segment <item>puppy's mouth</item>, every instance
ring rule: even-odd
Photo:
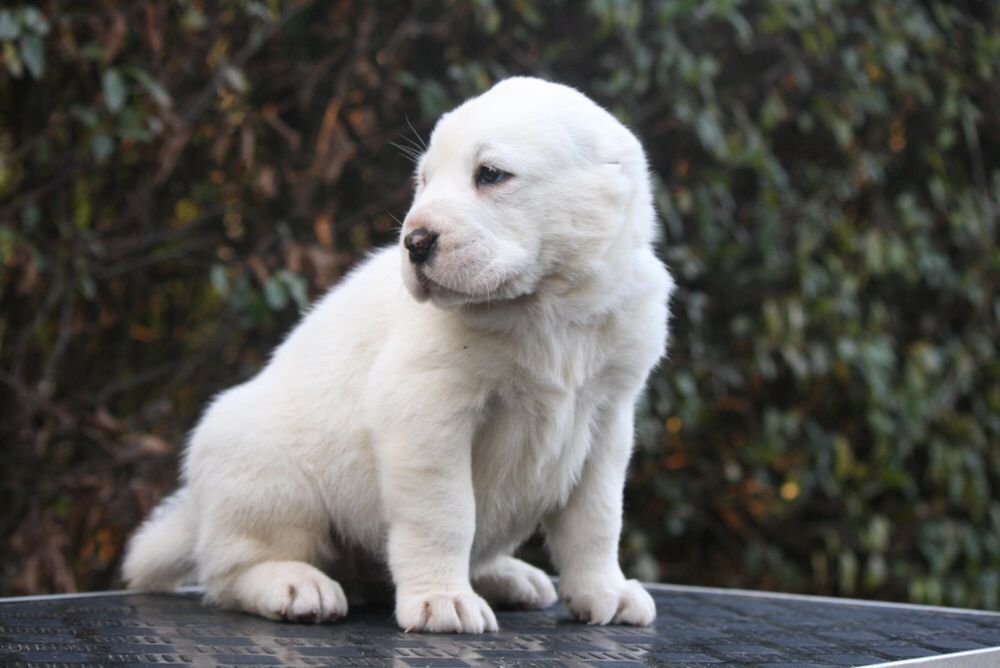
[[[413,267],[419,290],[422,293],[426,296],[433,296],[444,291],[457,294],[457,291],[452,290],[431,279],[426,273],[424,267],[420,265],[414,265]]]
[[[420,288],[425,291],[429,291],[432,284],[436,286],[437,284],[432,281],[425,273],[423,266],[419,265],[414,265],[414,271]]]
[[[508,295],[510,281],[505,281],[487,292],[472,292],[454,287],[435,280],[428,275],[424,265],[413,265],[414,272],[420,292],[440,306],[452,307],[461,305],[505,301],[521,295]]]
[[[424,266],[415,264],[414,269],[418,285],[420,290],[432,299],[450,304],[475,301],[476,295],[447,286],[430,278],[427,274]]]

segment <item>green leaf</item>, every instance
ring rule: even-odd
[[[725,153],[725,140],[723,131],[715,114],[710,111],[705,111],[698,114],[695,119],[695,129],[699,139],[704,147],[717,157],[722,157]]]
[[[22,75],[24,66],[17,48],[14,43],[6,41],[1,44],[2,48],[3,60],[8,71],[13,77],[18,78]]]
[[[229,295],[231,288],[228,274],[225,266],[220,264],[214,264],[210,271],[210,283],[215,294],[222,298],[226,298]]]
[[[734,11],[725,17],[727,21],[736,32],[738,44],[744,48],[750,46],[753,38],[753,29],[750,24],[743,15]]]
[[[288,292],[296,303],[300,311],[306,310],[309,304],[306,279],[300,275],[288,270],[281,270],[275,275],[282,281]]]
[[[227,65],[222,68],[222,78],[231,89],[238,93],[243,93],[247,91],[249,87],[248,81],[244,73],[237,67],[231,65]]]
[[[280,311],[288,304],[288,296],[280,276],[275,274],[267,280],[264,286],[265,299],[269,307],[274,311]]]
[[[485,33],[489,35],[495,35],[500,27],[502,20],[502,16],[499,10],[491,3],[486,6],[481,8],[478,13],[480,22]]]
[[[170,107],[172,104],[172,99],[168,91],[163,87],[161,83],[147,72],[138,67],[133,68],[129,68],[128,72],[153,99],[160,107]]]
[[[97,293],[97,287],[94,278],[90,275],[81,271],[77,274],[78,286],[82,295],[88,300],[93,300]]]
[[[113,113],[117,113],[124,107],[127,96],[127,91],[124,79],[120,71],[115,68],[110,68],[104,72],[102,79],[102,90],[105,104],[109,111]]]
[[[94,136],[91,140],[91,151],[94,157],[97,162],[102,162],[114,151],[114,142],[108,135],[101,133]]]
[[[29,5],[21,9],[21,21],[22,25],[39,36],[43,36],[48,34],[50,30],[50,25],[48,20],[42,12],[35,7]]]
[[[77,229],[82,230],[91,226],[93,215],[93,201],[91,197],[91,191],[89,181],[84,177],[80,177],[75,181],[73,191],[73,217],[74,225]]]
[[[42,78],[45,68],[45,62],[44,43],[41,37],[37,35],[25,35],[20,41],[20,54],[25,66],[34,79],[38,80]]]
[[[21,27],[20,22],[15,19],[13,11],[9,9],[0,9],[0,40],[16,40],[19,36],[21,32]]]
[[[182,27],[187,30],[196,31],[204,30],[209,24],[208,19],[200,9],[192,7],[182,15],[180,22]]]

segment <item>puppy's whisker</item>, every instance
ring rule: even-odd
[[[409,116],[403,115],[410,129],[413,133],[416,138],[419,145],[422,150],[425,151],[428,149],[428,144],[421,136],[417,131],[408,117]]]
[[[400,141],[405,143],[404,145],[408,147],[414,151],[418,153],[422,153],[425,149],[415,141],[405,136],[401,135],[399,137]]]
[[[402,229],[404,223],[400,219],[389,210],[385,210],[386,215],[388,215],[396,224],[396,229]]]
[[[395,142],[387,142],[405,156],[415,163],[418,162],[422,154],[422,152],[408,145]]]
[[[415,139],[403,134],[398,135],[398,140],[416,152],[420,154],[424,153],[428,148],[421,137],[414,130]],[[410,127],[412,131],[412,125]]]

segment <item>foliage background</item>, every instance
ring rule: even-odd
[[[556,2],[138,1],[126,3],[37,1],[0,8],[0,595],[112,587],[125,536],[172,485],[185,433],[211,394],[253,374],[304,306],[375,245],[389,242],[408,204],[410,163],[388,144],[411,136],[408,121],[425,137],[438,114],[508,74],[529,73],[574,84],[618,114],[647,144],[663,227],[662,253],[679,280],[671,359],[656,373],[640,415],[623,550],[627,570],[641,578],[1000,608],[1000,306],[997,222],[1000,193],[1000,4],[968,1],[696,0]]]

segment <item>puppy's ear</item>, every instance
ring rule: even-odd
[[[633,189],[633,184],[623,165],[619,160],[601,162],[600,168],[603,178],[612,185],[612,189],[619,198],[626,199],[630,196]]]

